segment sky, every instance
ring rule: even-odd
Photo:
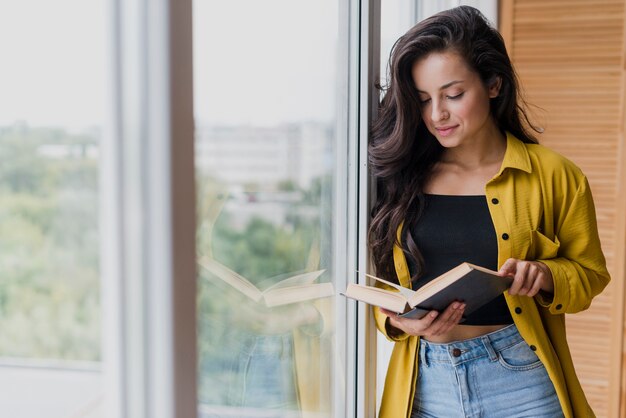
[[[348,24],[338,21],[338,0],[194,0],[194,102],[196,123],[219,124],[274,125],[305,120],[331,122],[336,112],[338,59],[339,43],[338,38],[339,26]],[[22,121],[32,125],[64,126],[75,129],[99,126],[108,119],[106,112],[110,109],[105,88],[109,81],[110,61],[108,54],[108,40],[111,36],[107,0],[0,0],[0,127]],[[386,0],[382,5],[382,56],[385,61],[393,41],[412,24],[409,12],[411,0]],[[441,5],[451,6],[453,2],[446,0]]]
[[[335,0],[302,1],[298,0],[247,0],[225,1],[195,0],[194,5],[194,68],[195,112],[198,120],[208,123],[233,123],[267,125],[300,120],[332,120],[335,110],[335,100],[337,93],[335,75],[337,71],[338,6]]]
[[[207,123],[268,125],[301,120],[330,120],[334,115],[337,32],[337,4],[333,0],[303,1],[279,0],[194,0],[194,65],[195,103],[197,119]],[[63,126],[77,128],[101,125],[107,118],[105,113],[108,109],[105,90],[110,74],[107,40],[110,36],[106,0],[0,0],[0,127],[20,121],[33,125]]]
[[[105,64],[104,23],[104,1],[97,0],[0,0],[0,127],[20,121],[35,125],[67,126],[72,128],[100,125],[104,119],[104,68]]]

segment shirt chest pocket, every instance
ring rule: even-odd
[[[557,257],[560,246],[559,239],[555,236],[554,241],[546,236],[538,230],[532,230],[530,233],[530,244],[525,259],[530,260],[542,260],[551,259]]]

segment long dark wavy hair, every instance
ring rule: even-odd
[[[379,107],[379,116],[372,126],[369,148],[369,165],[377,187],[377,200],[373,210],[368,239],[377,275],[393,282],[398,282],[393,263],[393,244],[401,245],[406,256],[416,264],[417,270],[411,280],[419,278],[423,271],[424,261],[410,231],[419,219],[424,207],[423,187],[434,165],[441,157],[443,148],[421,120],[420,102],[412,75],[412,68],[417,61],[432,53],[451,52],[459,54],[480,77],[486,87],[499,78],[502,84],[498,96],[490,100],[490,112],[496,124],[502,132],[507,131],[526,143],[537,143],[532,131],[542,132],[531,124],[523,106],[524,102],[519,93],[517,78],[502,37],[477,8],[461,6],[434,15],[418,23],[395,42],[389,58],[389,83]],[[403,221],[402,241],[397,239],[397,229]]]

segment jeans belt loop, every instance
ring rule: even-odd
[[[482,336],[481,339],[484,346],[488,354],[491,361],[497,361],[498,359],[498,355],[491,342],[488,336]]]
[[[429,367],[426,355],[427,346],[428,345],[421,341],[419,350],[420,360],[423,366],[428,367]]]

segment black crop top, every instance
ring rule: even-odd
[[[497,270],[497,239],[485,196],[425,195],[425,208],[417,224],[411,231],[425,262],[424,271],[420,278],[413,284],[413,288],[417,289],[441,274],[463,262],[467,262]],[[501,325],[514,323],[503,295],[501,295],[466,317],[462,325]],[[412,277],[416,271],[416,266],[411,257],[407,257],[408,266]]]

